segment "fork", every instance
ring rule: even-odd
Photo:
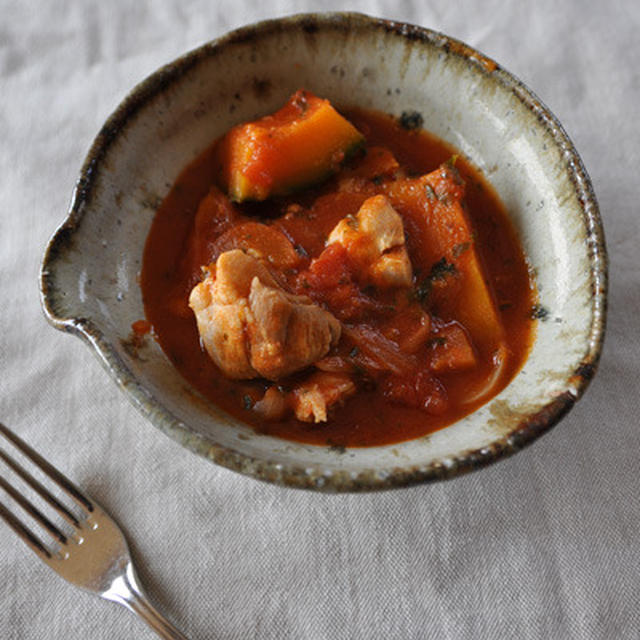
[[[119,603],[140,617],[162,638],[169,640],[188,640],[166,618],[152,606],[140,586],[125,538],[118,526],[104,510],[9,429],[0,422],[0,433],[54,483],[76,505],[81,517],[58,499],[22,466],[0,447],[0,459],[54,510],[67,524],[73,533],[69,536],[65,533],[5,479],[0,474],[0,487],[55,540],[54,544],[46,544],[0,501],[0,516],[42,560],[67,581],[105,599]]]

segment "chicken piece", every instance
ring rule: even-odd
[[[275,380],[307,366],[326,355],[330,348],[338,342],[341,332],[340,323],[334,316],[314,303],[306,296],[297,296],[272,287],[264,286],[258,278],[253,278],[249,299],[249,307],[252,317],[248,325],[248,331],[252,366],[265,378]]]
[[[401,218],[384,195],[378,195],[368,199],[363,203],[356,216],[347,216],[336,225],[328,237],[327,245],[338,243],[345,247],[350,256],[360,268],[364,279],[375,285],[383,288],[394,287],[410,287],[412,283],[412,270],[405,244],[404,230]]]
[[[328,411],[336,405],[341,405],[350,397],[356,393],[356,385],[348,375],[341,373],[331,373],[320,371],[313,374],[292,391],[291,402],[297,419],[306,422],[326,422]]]
[[[394,247],[387,252],[382,254],[379,259],[374,262],[369,269],[370,276],[373,283],[382,287],[407,287],[411,286],[412,280],[412,270],[405,245],[399,247]]]
[[[189,304],[195,314],[199,333],[207,353],[228,377],[236,379],[248,379],[259,377],[276,380],[308,366],[325,355],[339,340],[341,329],[339,321],[330,313],[313,303],[308,297],[288,294],[276,281],[263,262],[236,249],[222,254],[210,269],[211,274],[190,293]]]
[[[266,286],[276,288],[281,288],[263,261],[240,250],[231,250],[222,253],[215,264],[215,282],[216,302],[223,304],[233,304],[239,300],[248,298],[252,282],[255,276]]]

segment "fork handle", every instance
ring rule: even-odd
[[[151,629],[155,631],[158,636],[166,640],[189,640],[152,605],[140,586],[132,564],[129,564],[124,575],[115,581],[110,591],[105,597],[124,606],[144,620]]]

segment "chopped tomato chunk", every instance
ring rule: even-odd
[[[345,248],[337,243],[327,247],[318,258],[313,261],[308,270],[300,273],[295,284],[298,293],[307,295],[317,302],[324,304],[342,321],[354,321],[362,319],[369,313],[382,310],[382,305],[371,297],[366,295],[359,287],[354,280],[354,266]]]
[[[445,412],[448,407],[448,401],[446,391],[441,382],[425,370],[420,370],[409,376],[390,375],[382,384],[383,395],[392,402],[409,407],[421,409],[431,414],[437,415]]]

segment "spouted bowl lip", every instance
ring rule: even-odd
[[[358,13],[301,14],[260,22],[233,31],[184,55],[157,70],[135,87],[106,121],[92,144],[80,172],[67,217],[51,238],[43,259],[40,280],[41,300],[46,318],[55,328],[77,335],[90,345],[106,369],[135,406],[158,428],[190,450],[232,470],[284,486],[334,492],[357,492],[408,486],[457,476],[482,467],[517,452],[557,424],[582,395],[595,374],[603,345],[606,321],[608,264],[603,229],[593,188],[579,155],[558,120],[529,88],[489,57],[460,41],[424,27],[357,14]],[[337,29],[353,34],[366,33],[392,34],[409,47],[435,47],[445,56],[454,56],[463,60],[477,73],[489,79],[498,88],[512,92],[534,117],[540,127],[548,132],[562,154],[567,172],[577,195],[587,233],[586,244],[590,269],[591,295],[591,327],[583,358],[566,382],[565,388],[537,410],[524,417],[515,428],[480,449],[462,449],[458,455],[426,464],[383,469],[372,468],[361,471],[328,471],[322,467],[277,462],[267,457],[251,456],[235,448],[214,443],[192,429],[158,401],[126,363],[92,317],[79,314],[68,315],[62,303],[67,292],[57,276],[59,262],[69,258],[78,227],[92,207],[97,178],[104,169],[104,161],[111,147],[123,133],[129,121],[140,112],[150,100],[167,91],[187,73],[195,72],[202,61],[217,55],[235,43],[252,42],[258,55],[261,39],[270,34],[296,31],[313,41],[324,31]]]

